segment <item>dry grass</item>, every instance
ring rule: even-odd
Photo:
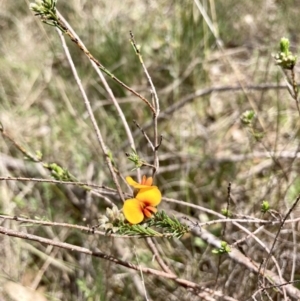
[[[164,196],[205,207],[220,213],[227,203],[227,186],[231,182],[231,198],[230,211],[237,216],[244,215],[272,220],[271,216],[262,215],[260,208],[263,200],[269,201],[272,208],[284,216],[300,192],[298,175],[299,117],[295,102],[286,90],[278,87],[285,83],[283,74],[274,63],[271,54],[277,51],[278,43],[282,35],[290,37],[293,50],[298,47],[297,1],[201,1],[222,42],[222,47],[218,47],[215,38],[196,5],[191,2],[166,0],[154,1],[58,1],[58,8],[94,56],[120,79],[147,98],[151,98],[149,86],[140,64],[129,42],[129,30],[133,31],[159,96],[163,119],[159,119],[158,130],[163,136],[163,142],[159,150],[160,168],[156,181]],[[55,162],[66,168],[81,181],[114,187],[85,107],[54,28],[45,25],[29,11],[27,1],[0,1],[0,120],[6,132],[30,152],[41,151],[45,162]],[[34,300],[148,300],[195,300],[205,300],[172,280],[140,273],[105,260],[3,235],[0,248],[0,300],[27,300],[25,295],[33,292],[26,287],[39,291]],[[212,246],[192,232],[179,240],[155,239],[156,246],[165,262],[178,277],[189,280],[238,300],[251,300],[251,296],[258,288],[258,276],[226,255],[219,257],[212,254]],[[90,194],[77,187],[16,181],[0,181],[0,211],[4,214],[82,225],[94,225],[107,206],[105,199]],[[126,159],[125,152],[130,152],[126,135],[117,113],[99,79],[87,59],[71,41],[67,41],[84,88],[90,100],[98,125],[119,169],[125,177],[134,166]],[[88,234],[80,230],[24,224],[11,220],[2,220],[2,226],[94,250],[98,249],[127,262],[134,262],[150,268],[160,269],[146,240],[108,237]],[[142,127],[153,119],[144,103],[109,79],[109,83],[132,129],[140,156],[152,162],[152,153],[145,139],[131,121],[136,120]],[[298,224],[294,222],[285,225],[278,238],[273,254],[279,264],[282,275],[286,281],[300,279],[299,243]],[[8,140],[0,139],[0,176],[50,178],[49,174],[41,165],[24,161],[23,156]],[[201,222],[218,218],[207,212],[172,202],[163,202],[160,208],[179,216],[186,215]],[[209,232],[231,244],[247,235],[233,223],[227,223],[223,237],[224,222],[205,227]],[[268,255],[265,249],[252,238],[248,238],[241,246],[246,256],[260,264]],[[218,88],[230,85],[226,91],[212,91],[200,97],[195,96],[171,114],[165,114],[174,104],[179,103],[188,95],[209,87]],[[278,224],[265,226],[256,236],[270,249],[279,228]],[[240,122],[240,115],[251,109],[257,113],[253,129],[264,136],[260,139],[255,139],[252,131]],[[269,289],[270,300],[283,300],[283,295]],[[266,89],[247,89],[267,83],[274,85]],[[250,231],[257,229],[259,224],[242,224]],[[117,196],[108,197],[121,208],[122,204]],[[274,262],[269,261],[267,268],[277,274]],[[27,292],[17,299],[14,293],[22,288]],[[299,218],[297,207],[289,218]],[[257,300],[267,300],[268,296],[257,296]],[[213,295],[211,300],[224,300]],[[152,128],[147,133],[153,139]],[[150,169],[143,169],[142,173],[150,173]]]

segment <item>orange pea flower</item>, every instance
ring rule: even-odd
[[[161,193],[157,186],[152,186],[153,181],[152,177],[146,178],[146,176],[143,176],[141,183],[138,183],[130,177],[126,177],[127,183],[132,186],[135,190],[134,198],[126,200],[123,207],[123,212],[126,219],[132,224],[138,224],[142,222],[146,218],[151,218],[152,214],[157,212],[157,208],[155,208],[161,201]]]

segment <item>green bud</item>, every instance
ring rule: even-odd
[[[221,255],[227,253],[229,253],[231,250],[228,244],[226,243],[228,242],[222,241],[221,243],[221,247],[216,249],[213,249],[212,252],[214,254]]]
[[[252,110],[248,110],[246,111],[242,114],[240,118],[241,122],[245,125],[250,125],[255,117],[255,112]]]
[[[290,43],[288,39],[286,38],[281,38],[280,45],[280,51],[285,54],[287,55],[289,52]]]
[[[130,153],[125,153],[127,157],[130,161],[134,163],[135,167],[134,169],[141,168],[139,167],[143,166],[143,162],[138,155],[136,151],[132,148],[132,152]]]
[[[280,42],[280,50],[274,57],[277,65],[281,66],[283,69],[287,69],[289,70],[293,69],[297,61],[297,56],[290,52],[290,43],[288,39],[286,38],[282,38]]]
[[[41,151],[37,150],[36,153],[36,157],[40,162],[42,159],[43,155]]]
[[[268,212],[270,210],[270,206],[268,202],[269,201],[263,201],[261,207],[261,212],[264,213]]]
[[[225,216],[227,217],[231,217],[232,215],[232,214],[229,210],[225,209],[221,209],[221,213]]]

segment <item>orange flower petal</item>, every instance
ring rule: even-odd
[[[147,206],[147,207],[143,209],[143,212],[146,217],[150,218],[152,215],[152,214],[157,212],[157,209],[156,208],[151,206]]]
[[[152,186],[153,182],[153,178],[151,177],[147,178],[146,175],[143,175],[142,179],[141,184],[147,186]]]
[[[129,199],[124,202],[123,211],[125,218],[132,224],[137,224],[143,221],[144,217],[140,201],[139,201],[136,199]]]
[[[145,204],[147,206],[152,206],[154,207],[158,205],[161,201],[161,193],[159,189],[155,186],[151,186],[149,187],[140,189],[136,196],[136,199],[141,202]]]

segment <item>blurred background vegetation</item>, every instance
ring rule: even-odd
[[[276,53],[281,36],[289,37],[294,52],[299,45],[299,0],[275,1],[236,1],[202,0],[202,4],[215,29],[214,34],[194,1],[165,0],[139,1],[72,0],[58,2],[57,7],[95,57],[120,79],[146,97],[151,98],[149,85],[129,40],[129,31],[132,30],[159,95],[163,117],[159,122],[159,133],[163,135],[163,142],[159,150],[160,168],[156,181],[164,196],[207,207],[219,212],[226,206],[228,182],[232,183],[232,212],[261,217],[260,207],[263,200],[268,200],[273,208],[284,213],[300,191],[298,174],[299,164],[296,158],[299,148],[299,116],[295,104],[286,89],[282,89],[284,75],[274,63],[271,53]],[[41,151],[45,162],[55,162],[66,168],[80,180],[114,187],[83,102],[54,28],[43,24],[29,9],[28,0],[0,1],[0,120],[5,130],[21,145],[31,152]],[[12,285],[35,286],[39,292],[49,300],[145,300],[139,289],[141,280],[139,274],[105,261],[7,237],[1,237],[0,278],[2,289],[0,296],[3,300],[28,300],[14,297]],[[97,224],[97,217],[105,212],[106,202],[79,189],[59,185],[0,181],[0,211],[6,214],[86,225]],[[220,261],[211,254],[211,247],[191,234],[179,240],[156,240],[165,259],[176,273],[207,287],[214,287],[218,268],[220,272],[217,288],[240,300],[247,300],[255,289],[257,281],[250,272],[224,258]],[[127,159],[124,152],[131,152],[125,133],[114,107],[109,100],[106,92],[86,57],[69,39],[68,45],[93,108],[99,126],[116,163],[123,175],[132,174],[133,165]],[[97,237],[73,230],[27,226],[5,221],[6,226],[83,246],[96,247],[124,260],[137,261],[144,265],[157,267],[143,239],[115,239],[107,237]],[[108,78],[109,83],[122,108],[133,131],[139,156],[152,162],[151,149],[132,121],[136,120],[142,126],[151,122],[152,116],[143,102],[130,94]],[[48,172],[39,165],[25,161],[22,154],[8,141],[0,139],[0,176],[49,177]],[[151,300],[201,300],[190,292],[168,280],[145,276],[145,284]],[[279,256],[285,278],[289,280],[292,243],[288,250],[284,251],[293,232],[286,231],[273,254]],[[212,217],[191,208],[163,202],[161,206],[166,212],[173,210],[204,221]],[[256,118],[252,128],[243,125],[239,119],[246,110],[255,110]],[[250,243],[243,248],[259,263],[263,257],[261,250]],[[242,237],[240,231],[228,225],[229,244]],[[267,229],[260,236],[267,244],[271,244],[274,231]],[[216,235],[220,235],[222,226],[216,225],[208,229]],[[53,258],[53,263],[40,274],[41,269],[48,258]],[[200,97],[195,94],[205,88],[213,88]],[[189,96],[189,101],[171,111],[174,106],[184,101]],[[297,256],[297,267],[300,271],[300,260]],[[150,170],[142,169],[143,173],[150,174]],[[121,207],[121,200],[113,200]],[[224,92],[216,88],[226,87]]]

